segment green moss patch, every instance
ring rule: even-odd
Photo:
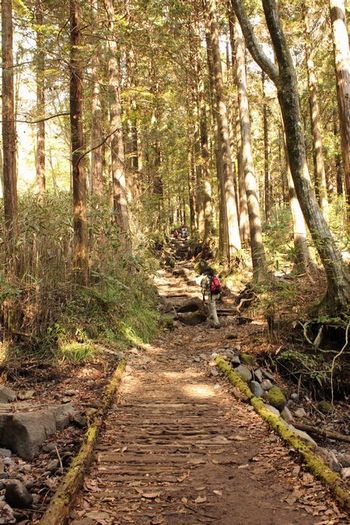
[[[280,388],[276,386],[274,386],[268,391],[267,395],[267,399],[270,404],[274,407],[282,411],[285,406],[287,402],[286,398],[284,394]]]
[[[307,445],[291,430],[286,425],[284,421],[269,410],[261,399],[255,397],[249,388],[239,377],[222,357],[218,356],[215,361],[218,368],[227,376],[231,383],[241,391],[248,399],[255,410],[286,443],[298,452],[308,470],[326,486],[327,486],[342,506],[348,511],[350,511],[350,495],[338,474],[334,472],[326,465],[322,459],[315,454],[311,447]]]

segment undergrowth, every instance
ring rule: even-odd
[[[75,285],[72,261],[73,234],[70,196],[65,193],[47,194],[42,200],[29,195],[22,198],[19,206],[20,212],[18,244],[14,260],[16,267],[16,277],[5,266],[4,254],[0,254],[0,328],[3,342],[10,352],[73,361],[85,360],[99,353],[99,345],[118,348],[149,342],[156,333],[159,317],[156,308],[156,293],[150,278],[151,271],[157,266],[148,249],[146,236],[139,227],[140,235],[133,235],[134,245],[133,255],[125,254],[120,245],[118,232],[111,215],[109,206],[101,199],[90,203],[89,211],[90,267],[90,285],[84,289]]]

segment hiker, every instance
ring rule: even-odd
[[[180,229],[180,234],[182,239],[186,240],[188,236],[188,231],[186,226],[184,225],[182,225]]]
[[[219,328],[220,324],[217,313],[216,302],[221,296],[222,289],[220,281],[215,272],[212,268],[208,266],[207,268],[202,271],[203,279],[202,277],[201,284],[203,300],[204,303],[207,297],[208,301],[209,311],[210,317],[213,321],[214,328]]]

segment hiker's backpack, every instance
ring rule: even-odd
[[[213,276],[211,279],[210,284],[210,291],[211,295],[219,295],[222,291],[222,289],[220,281],[218,277],[217,276]]]

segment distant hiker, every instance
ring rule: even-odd
[[[216,305],[216,301],[220,298],[222,290],[220,281],[215,272],[211,267],[207,266],[202,272],[201,286],[203,299],[204,303],[208,299],[208,302],[210,317],[213,321],[214,327],[219,328],[220,324],[217,313]]]
[[[184,225],[182,225],[180,229],[180,234],[182,239],[186,240],[188,236],[188,231],[186,226]]]

